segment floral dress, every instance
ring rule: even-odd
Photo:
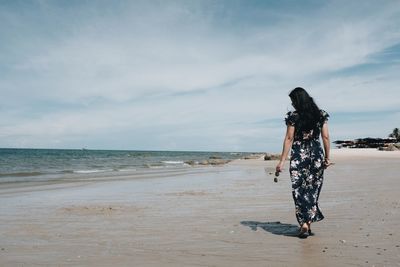
[[[291,151],[290,162],[290,168],[289,168],[292,185],[292,193],[295,205],[295,209],[297,221],[301,225],[308,222],[316,222],[322,220],[324,217],[318,206],[318,200],[323,182],[324,166],[324,153],[320,141],[320,137],[322,125],[328,120],[329,116],[327,112],[321,109],[321,119],[312,130],[307,131],[303,131],[296,126],[299,120],[299,114],[295,111],[288,112],[285,119],[286,125],[295,126],[295,132]]]

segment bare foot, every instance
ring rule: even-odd
[[[315,234],[313,232],[312,234],[311,227],[311,222],[309,222],[307,223],[308,229],[308,234],[311,236]]]
[[[301,238],[307,238],[309,234],[309,227],[307,223],[305,223],[301,226],[300,231],[298,237]]]

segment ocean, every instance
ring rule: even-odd
[[[38,181],[61,180],[88,177],[115,176],[139,173],[144,173],[156,170],[161,171],[188,169],[210,159],[232,160],[242,158],[254,154],[247,152],[204,152],[182,151],[148,151],[106,150],[68,149],[26,149],[0,148],[0,183]]]

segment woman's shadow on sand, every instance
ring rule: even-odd
[[[268,222],[248,221],[241,221],[242,225],[250,227],[251,230],[255,231],[259,228],[276,235],[280,235],[293,237],[297,237],[298,235],[299,227],[296,225],[284,223],[278,222],[280,221],[272,222]]]

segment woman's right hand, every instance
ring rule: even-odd
[[[276,172],[282,172],[284,164],[284,161],[279,161],[279,162],[276,167]]]

